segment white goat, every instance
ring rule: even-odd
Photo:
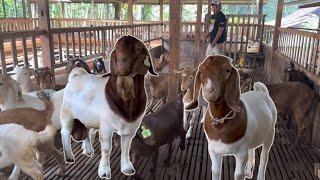
[[[118,40],[112,53],[110,66],[111,74],[106,78],[98,77],[87,73],[83,68],[77,68],[73,69],[69,76],[68,83],[65,89],[64,98],[61,113],[61,121],[62,127],[61,132],[62,140],[66,161],[70,163],[74,163],[74,158],[72,153],[70,136],[73,128],[74,119],[79,119],[86,127],[98,129],[99,128],[102,158],[99,165],[98,174],[101,178],[111,179],[110,157],[112,148],[112,138],[114,131],[121,136],[121,172],[127,175],[132,175],[136,172],[129,158],[129,152],[132,139],[135,135],[144,115],[146,103],[146,96],[144,84],[144,77],[148,70],[150,73],[155,74],[153,68],[149,52],[143,42],[131,36],[123,36]]]
[[[197,99],[200,93],[201,87],[204,99],[209,103],[204,122],[204,129],[208,143],[208,149],[212,163],[212,180],[219,180],[221,176],[221,167],[223,155],[234,155],[236,159],[236,165],[234,177],[235,180],[240,180],[253,177],[253,173],[255,162],[255,149],[262,146],[260,161],[257,180],[265,180],[265,173],[269,152],[273,143],[275,132],[275,127],[277,115],[277,111],[274,103],[269,95],[267,87],[262,83],[254,83],[254,90],[241,95],[240,84],[240,79],[237,70],[232,66],[228,57],[219,55],[207,57],[204,62],[199,65],[195,83],[195,91],[192,103],[186,107],[186,110],[198,107]]]
[[[31,78],[31,77],[34,73],[34,70],[28,67],[22,66],[17,66],[13,68],[13,73],[15,73],[15,75],[13,75],[13,79],[14,79],[17,81],[21,88],[23,94],[38,90],[39,90],[39,86],[38,88],[33,82]]]
[[[38,144],[47,142],[51,140],[54,136],[57,130],[50,125],[48,125],[44,131],[38,132],[31,131],[24,128],[23,126],[15,124],[5,124],[0,126],[0,169],[4,168],[9,163],[13,163],[24,172],[29,175],[36,180],[40,180],[44,179],[43,174],[43,169],[41,164],[37,161],[36,156],[36,147]],[[15,177],[10,176],[9,179],[15,179]]]

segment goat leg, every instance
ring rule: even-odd
[[[165,166],[168,167],[169,167],[171,158],[172,150],[172,142],[170,142],[167,147],[167,155],[164,161]]]
[[[156,178],[156,169],[158,158],[159,151],[158,147],[155,151],[155,152],[152,153],[152,157],[150,158],[152,158],[152,162],[150,166],[150,170],[151,176],[152,178],[150,179],[155,180]]]

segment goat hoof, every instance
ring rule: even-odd
[[[101,178],[107,179],[111,179],[111,174],[106,174],[106,173],[102,175]]]
[[[71,164],[76,162],[74,161],[76,160],[70,158],[66,159],[67,164],[68,163],[72,163]]]
[[[122,173],[128,176],[131,176],[135,174],[135,170],[133,169],[126,169],[122,170]]]

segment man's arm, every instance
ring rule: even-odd
[[[214,47],[221,36],[223,34],[224,30],[225,27],[220,27],[219,26],[218,31],[212,43],[212,47]]]

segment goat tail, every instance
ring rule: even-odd
[[[45,106],[45,110],[43,110],[47,112],[48,119],[51,119],[52,114],[54,109],[53,104],[51,101],[50,96],[44,92],[43,91],[39,91],[37,94],[38,98],[43,101],[43,102]]]
[[[80,67],[77,67],[73,69],[70,73],[68,78],[68,82],[72,81],[75,77],[86,74],[88,74],[88,72],[84,69]]]
[[[268,95],[269,93],[269,92],[267,88],[263,83],[259,82],[255,82],[253,86],[254,91],[263,92],[267,93]]]
[[[45,129],[42,131],[37,133],[37,137],[36,141],[38,145],[39,144],[45,143],[53,139],[57,131],[58,130],[51,125],[47,125]]]

